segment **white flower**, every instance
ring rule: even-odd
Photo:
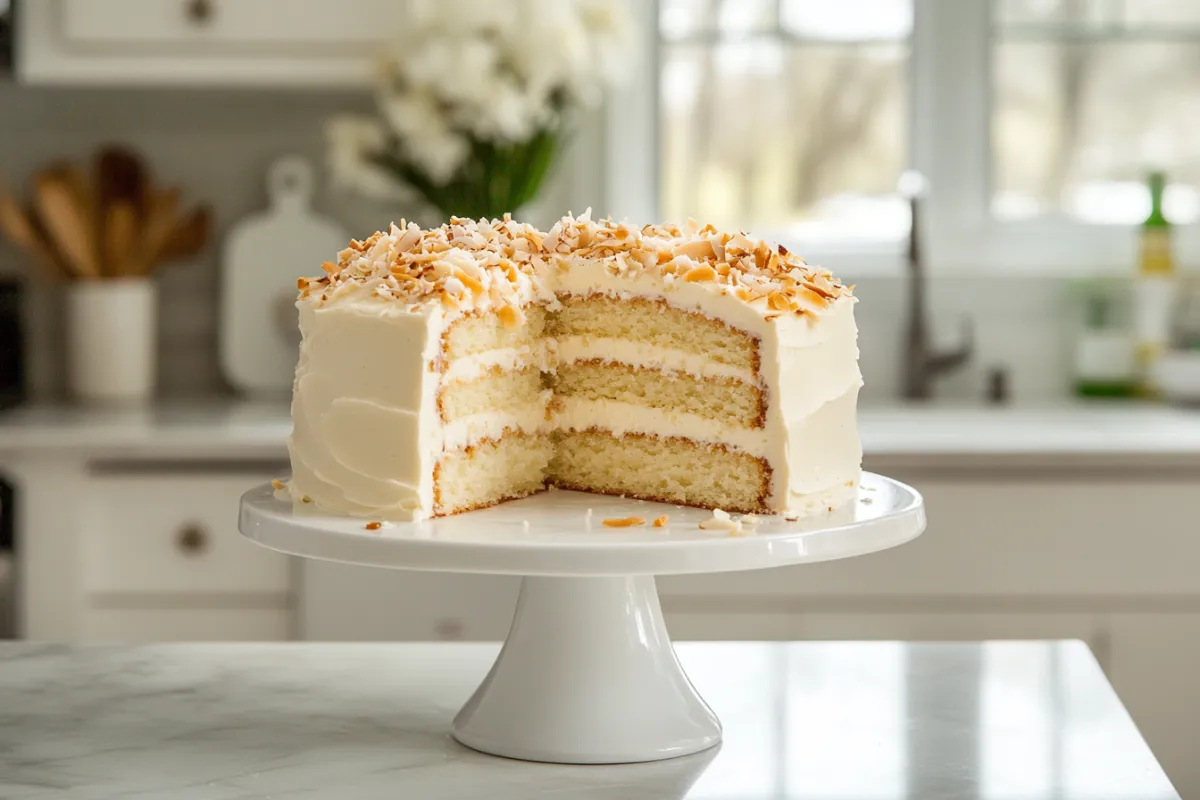
[[[386,147],[387,135],[382,125],[374,119],[359,116],[343,115],[331,119],[326,125],[326,136],[329,142],[328,163],[331,182],[335,188],[352,190],[374,199],[394,199],[408,195],[391,174],[371,161],[371,156],[382,151]]]
[[[436,184],[443,185],[452,178],[466,159],[470,149],[466,139],[459,135],[447,133],[443,135],[430,137],[410,137],[403,140],[403,146],[410,161]]]
[[[510,79],[499,79],[488,82],[488,104],[470,110],[469,114],[464,116],[464,126],[483,139],[516,142],[525,141],[532,137],[539,125],[545,122],[543,118],[543,104],[523,92],[516,82]]]
[[[597,102],[605,89],[630,71],[633,22],[625,0],[407,0],[412,5],[408,23],[382,55],[377,93],[378,108],[390,136],[379,126],[341,121],[330,125],[330,162],[335,181],[378,194],[390,181],[367,158],[372,149],[398,145],[398,154],[436,183],[443,184],[460,172],[475,142],[520,143],[557,126],[565,114]]]

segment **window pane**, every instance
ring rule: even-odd
[[[1193,0],[993,0],[994,17],[1000,25],[1028,25],[1047,24],[1073,27],[1085,30],[1089,28],[1132,28],[1138,26],[1152,26],[1159,27],[1178,23],[1193,24],[1200,23],[1200,5]]]
[[[1167,215],[1180,224],[1200,217],[1200,150],[1195,145],[1195,134],[1200,122],[1200,42],[1148,40],[1127,37],[1092,41],[998,40],[994,54],[995,97],[993,110],[994,210],[998,216],[1011,219],[1061,211],[1089,222],[1126,224],[1140,221],[1148,212],[1148,197],[1142,186],[1144,174],[1150,168],[1164,168],[1172,181],[1165,200]]]
[[[720,225],[793,238],[822,239],[895,239],[907,231],[907,208],[894,194],[898,177],[907,165],[907,35],[911,25],[911,4],[894,0],[855,0],[851,17],[839,3],[786,2],[778,10],[781,28],[775,32],[749,34],[717,26],[700,39],[664,33],[660,78],[662,213],[669,219],[695,218]],[[662,5],[663,12],[684,21],[679,2]],[[715,1],[709,11],[720,17],[735,0]]]

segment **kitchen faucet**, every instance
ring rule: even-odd
[[[963,342],[958,348],[937,352],[930,343],[926,304],[926,275],[920,239],[919,208],[925,187],[925,179],[914,173],[906,173],[901,179],[900,192],[908,197],[911,213],[910,233],[907,254],[909,286],[904,358],[903,395],[905,399],[922,400],[932,397],[932,384],[935,377],[960,368],[968,362],[974,350],[974,334],[970,319],[963,319]]]

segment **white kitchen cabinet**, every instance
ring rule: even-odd
[[[91,595],[166,593],[173,594],[240,593],[285,596],[289,591],[289,559],[285,556],[258,546],[241,536],[236,527],[236,509],[241,494],[265,477],[258,475],[179,475],[159,476],[140,474],[98,477],[88,482],[89,508],[87,534],[82,543],[85,587]]]
[[[303,575],[299,596],[298,621],[300,639],[328,641],[408,641],[503,640],[510,625],[520,582],[518,577],[404,571],[304,560],[300,566]]]
[[[1108,676],[1118,694],[1153,751],[1183,797],[1200,797],[1200,763],[1195,759],[1200,742],[1200,702],[1196,701],[1200,676],[1200,613],[1160,612],[1120,613],[1112,616],[1112,656]]]
[[[954,597],[1013,600],[1115,597],[1191,596],[1200,602],[1200,582],[1196,581],[1194,564],[1200,563],[1200,539],[1194,535],[1200,514],[1200,472],[1147,473],[1143,470],[1045,471],[1031,478],[1009,471],[975,470],[954,474],[897,471],[893,476],[916,487],[925,496],[929,529],[915,541],[892,550],[847,560],[753,572],[663,578],[659,583],[663,594],[685,597],[812,597],[827,603],[838,598],[877,599],[883,608],[892,597],[941,599],[951,604]]]
[[[17,634],[28,638],[145,640],[284,639],[292,637],[294,595],[292,559],[249,543],[237,532],[237,503],[241,493],[282,473],[281,466],[252,460],[243,464],[189,460],[96,460],[83,455],[48,454],[8,458],[3,469],[17,483]]]
[[[36,0],[20,4],[17,16],[17,77],[32,84],[248,86],[351,86],[367,84],[382,42],[399,30],[408,12],[408,0],[318,0],[298,5],[291,0]]]
[[[787,612],[750,613],[698,612],[672,609],[669,604],[663,610],[668,631],[673,641],[788,641],[796,639],[797,616]]]

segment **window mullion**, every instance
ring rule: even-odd
[[[930,188],[926,215],[931,256],[936,266],[958,269],[970,265],[962,263],[969,241],[977,242],[987,232],[990,215],[990,3],[980,0],[953,3],[946,0],[914,0],[914,24],[911,57],[911,109],[912,163],[928,180]]]
[[[604,174],[603,213],[639,225],[655,222],[659,215],[659,198],[660,148],[658,95],[659,89],[659,3],[655,0],[630,3],[639,40],[636,49],[638,60],[632,78],[608,97],[604,111]]]

